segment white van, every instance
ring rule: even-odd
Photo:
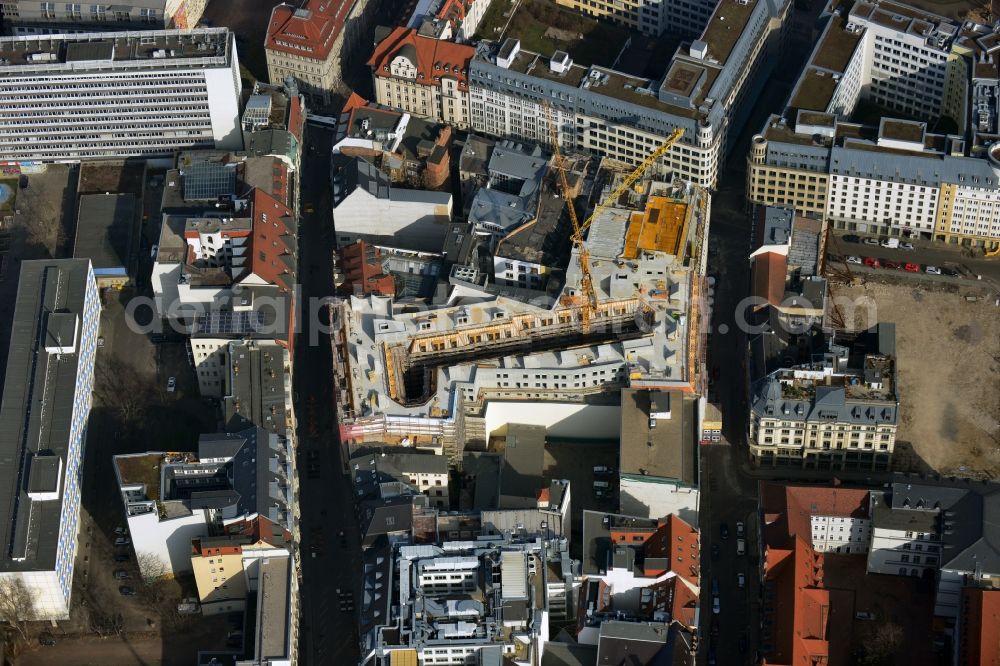
[[[737,539],[737,555],[741,556],[745,555],[746,549],[745,539]]]
[[[605,481],[594,481],[593,485],[595,489],[608,489],[609,487],[609,483]]]

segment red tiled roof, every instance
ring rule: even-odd
[[[793,537],[800,537],[811,543],[810,515],[839,517],[865,518],[869,516],[869,492],[864,489],[854,489],[835,487],[798,486],[764,482],[761,487],[761,505],[765,520],[765,540],[771,547],[788,548]]]
[[[294,95],[291,101],[288,120],[288,131],[301,143],[303,139],[303,133],[306,114],[301,95]]]
[[[649,534],[643,545],[644,554],[647,567],[644,573],[648,576],[657,576],[667,571],[672,571],[696,587],[700,585],[700,549],[699,532],[673,513],[661,523],[656,531]],[[666,560],[664,569],[649,569],[648,562],[652,557]]]
[[[963,588],[961,596],[959,635],[959,653],[958,666],[977,666],[981,664],[1000,664],[1000,590],[992,590],[976,588]]]
[[[468,65],[475,52],[472,46],[417,35],[417,30],[404,27],[397,27],[383,40],[377,46],[368,63],[376,76],[390,77],[389,67],[392,60],[405,48],[407,57],[415,60],[414,64],[418,73],[418,82],[427,85],[440,85],[440,78],[456,78],[460,88],[468,88]]]
[[[772,305],[779,305],[783,299],[785,290],[786,265],[787,261],[786,256],[773,252],[767,252],[754,257],[752,271],[752,295],[764,299]]]
[[[287,224],[293,217],[291,210],[284,204],[257,187],[254,191],[252,216],[253,222],[253,235],[251,241],[251,272],[267,282],[273,284],[278,284],[278,276],[287,273],[289,269],[281,258],[283,254],[294,254],[294,248],[289,248],[282,237],[292,233]]]
[[[766,604],[765,613],[773,618],[772,641],[773,647],[762,662],[763,666],[813,666],[818,663],[826,663],[829,656],[827,629],[830,611],[830,593],[822,587],[822,555],[817,554],[803,537],[796,536],[790,549],[768,548],[766,552],[765,582],[774,592],[773,599]]]
[[[326,59],[343,28],[347,16],[354,3],[348,0],[308,0],[303,8],[297,11],[295,7],[287,3],[276,6],[272,11],[264,48],[297,56],[319,60]]]

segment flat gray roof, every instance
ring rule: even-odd
[[[281,659],[289,656],[288,629],[290,606],[289,571],[290,563],[289,556],[264,558],[260,565],[260,579],[257,596],[256,657],[262,663],[270,659]]]
[[[80,339],[76,339],[74,353],[47,353],[45,349],[48,314],[60,311],[72,313],[82,321],[88,288],[94,288],[89,272],[90,262],[84,259],[26,261],[22,263],[14,312],[2,402],[0,406],[0,525],[4,526],[0,571],[52,571],[56,564],[63,492],[57,500],[32,501],[27,491],[51,492],[53,475],[66,475],[80,361]]]
[[[627,475],[674,479],[690,485],[697,485],[697,446],[695,428],[694,401],[685,397],[681,391],[666,392],[670,397],[671,419],[657,419],[655,427],[651,427],[649,419],[651,400],[663,398],[654,395],[664,392],[646,390],[624,389],[622,393],[620,459],[620,474]]]
[[[134,194],[91,194],[81,196],[80,199],[74,248],[74,257],[80,259],[90,259],[98,277],[104,272],[115,271],[126,272],[129,265],[129,249],[131,245],[132,230],[135,219],[136,204]]]

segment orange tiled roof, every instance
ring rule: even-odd
[[[817,554],[803,537],[796,536],[790,549],[769,548],[766,553],[765,584],[774,590],[773,600],[768,602],[764,610],[765,616],[773,618],[771,642],[773,646],[762,662],[763,666],[813,666],[817,663],[825,663],[829,655],[827,628],[830,611],[830,593],[822,587],[822,556]]]
[[[288,3],[277,5],[272,11],[267,31],[265,45],[266,49],[318,60],[326,59],[343,28],[346,18],[354,3],[347,0],[309,0],[300,11]]]
[[[1000,664],[1000,590],[973,588],[963,588],[961,596],[960,616],[959,653],[958,666],[977,666],[981,664]]]
[[[279,275],[288,272],[288,268],[280,257],[294,252],[294,248],[289,248],[282,237],[291,233],[286,223],[293,218],[292,213],[287,206],[259,188],[255,188],[253,200],[253,234],[250,251],[252,252],[251,269],[254,274],[269,283],[276,284]]]
[[[811,543],[810,515],[863,518],[869,517],[869,494],[868,490],[836,487],[800,486],[764,482],[761,487],[761,504],[765,520],[765,541],[772,547],[789,548],[792,538],[800,536]]]
[[[754,296],[765,299],[771,306],[780,304],[784,296],[787,258],[781,254],[773,252],[767,252],[754,257],[752,272],[752,292]]]
[[[383,40],[377,46],[368,63],[376,76],[390,77],[389,66],[392,60],[405,49],[405,55],[413,60],[418,73],[418,81],[426,85],[440,85],[440,78],[450,78],[457,79],[460,89],[467,89],[468,81],[468,65],[474,54],[474,47],[418,35],[416,29],[397,27]]]

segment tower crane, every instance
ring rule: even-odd
[[[581,286],[583,293],[583,303],[581,309],[581,317],[582,329],[585,334],[590,332],[590,322],[597,305],[597,298],[590,271],[591,265],[589,251],[583,240],[583,233],[605,210],[611,206],[658,160],[680,139],[684,132],[682,128],[677,128],[632,171],[613,192],[598,203],[591,214],[583,223],[579,221],[566,175],[559,144],[558,130],[552,117],[550,106],[547,101],[543,104],[548,125],[553,154],[553,166],[558,174],[563,195],[566,202],[573,229],[571,241],[577,249],[581,270]]]

